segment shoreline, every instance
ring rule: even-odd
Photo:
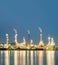
[[[6,50],[10,50],[8,51],[15,50],[24,50],[22,51],[27,50],[32,51],[30,50],[35,51],[35,50],[38,51],[40,50],[45,51],[58,51],[58,49],[0,49],[0,51],[3,50],[3,51]]]

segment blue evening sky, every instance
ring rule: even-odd
[[[8,33],[9,35],[9,40],[10,42],[14,41],[14,33],[13,29],[16,28],[18,32],[18,41],[21,42],[24,35],[26,38],[27,39],[28,39],[27,30],[30,30],[31,34],[31,38],[35,41],[33,42],[38,44],[39,40],[39,34],[40,34],[38,30],[38,27],[41,27],[43,31],[43,39],[45,44],[47,44],[47,38],[50,33],[51,38],[52,37],[54,37],[56,44],[58,43],[58,17],[57,19],[58,15],[58,5],[57,0],[0,0],[0,42],[5,42],[5,34]]]

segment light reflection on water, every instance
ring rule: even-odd
[[[9,51],[4,51],[4,57],[3,61],[4,59],[4,64],[7,65],[9,65]]]
[[[44,56],[44,51],[38,51],[38,65],[44,65],[43,62],[43,56],[44,58],[43,54]]]
[[[28,50],[26,51],[21,50],[17,51],[0,51],[0,65],[55,65],[55,51],[31,51],[33,50],[29,51]],[[46,56],[46,57],[45,58],[45,56]],[[44,63],[45,62],[47,63]]]
[[[51,64],[55,65],[55,51],[46,51],[47,61],[47,65],[53,65]]]

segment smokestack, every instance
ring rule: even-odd
[[[54,40],[55,39],[51,38],[51,46],[54,46],[55,44]]]
[[[26,40],[24,36],[23,39],[23,43],[26,44]]]
[[[8,44],[9,38],[8,39],[8,34],[6,34],[6,44]]]
[[[30,44],[30,36],[31,38],[30,34],[30,30],[27,30],[28,36],[28,40]]]
[[[40,39],[39,46],[44,46],[44,44],[42,38],[42,30],[39,26],[40,35]]]
[[[14,35],[15,41],[16,45],[18,42],[17,41],[18,33],[17,35],[17,31],[14,27],[15,37]]]
[[[48,37],[48,45],[50,45],[51,41],[51,39],[49,35]]]
[[[39,26],[40,36],[40,41],[42,41],[42,30]]]

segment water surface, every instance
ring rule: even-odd
[[[34,51],[30,50],[32,51],[26,50],[28,51],[24,50],[26,51],[20,50],[16,51],[18,50],[14,51],[2,51],[1,49],[0,54],[0,65],[58,65],[58,51]]]

